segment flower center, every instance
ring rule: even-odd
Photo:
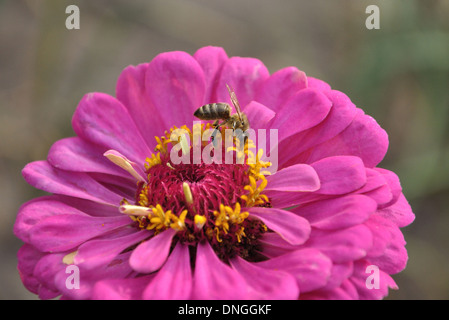
[[[156,137],[157,145],[151,157],[146,159],[145,168],[145,179],[139,179],[134,205],[123,199],[120,208],[121,212],[129,214],[138,228],[152,230],[154,235],[170,228],[177,230],[174,240],[194,246],[201,241],[208,241],[220,259],[226,261],[236,255],[248,260],[258,260],[258,239],[268,229],[260,220],[249,217],[249,213],[243,209],[255,206],[270,206],[270,200],[262,193],[267,184],[265,176],[268,172],[263,170],[272,164],[261,161],[262,149],[256,155],[249,149],[255,147],[251,139],[240,149],[240,140],[233,136],[233,146],[226,149],[224,144],[218,145],[214,142],[213,154],[221,149],[222,153],[231,152],[236,163],[224,164],[206,161],[194,162],[195,147],[203,154],[204,150],[211,147],[210,141],[201,141],[195,146],[196,134],[202,135],[211,128],[210,124],[194,124],[193,133],[188,127],[173,128],[162,137]],[[179,135],[181,143],[171,139],[178,129],[188,136]],[[173,161],[173,155],[177,155],[183,154],[186,163]],[[189,146],[185,141],[193,141],[194,146]],[[225,137],[225,127],[219,131]]]

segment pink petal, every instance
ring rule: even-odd
[[[108,217],[92,217],[74,210],[65,214],[60,214],[49,216],[42,220],[30,230],[30,242],[40,250],[46,252],[59,252],[68,250],[76,247],[80,244],[88,240],[111,231],[120,227],[131,224],[132,220],[124,216]]]
[[[36,263],[34,273],[36,277],[40,283],[39,294],[40,299],[51,299],[61,294],[58,289],[55,285],[54,280],[55,274],[65,269],[67,265],[63,263],[63,259],[66,253],[59,254],[50,254],[46,255]]]
[[[165,262],[168,256],[171,245],[172,240],[176,233],[176,230],[172,229],[169,229],[162,232],[150,239],[144,242],[137,246],[134,250],[130,258],[130,264],[133,269],[138,272],[143,273],[150,273],[159,269]]]
[[[367,196],[359,195],[349,195],[343,197],[315,202],[304,205],[291,210],[291,211],[308,220],[312,227],[325,230],[339,229],[361,224],[369,218],[371,214],[375,212],[377,208],[376,202]]]
[[[123,197],[109,190],[85,173],[64,171],[54,168],[46,161],[36,161],[26,165],[22,172],[25,179],[29,184],[38,189],[52,193],[65,195],[89,200],[106,204],[118,205],[123,198]]]
[[[266,177],[268,183],[265,189],[266,190],[293,192],[308,192],[315,191],[320,189],[320,181],[317,173],[314,168],[308,165],[304,164],[296,164],[278,171],[274,174]]]
[[[116,238],[112,238],[93,240],[87,242],[81,245],[77,251],[77,253],[74,258],[74,263],[79,266],[81,266],[85,269],[94,269],[100,266],[109,264],[118,254],[127,249],[149,237],[152,234],[146,230],[139,231],[136,231]]]
[[[130,116],[133,120],[142,137],[150,148],[153,149],[156,143],[155,136],[160,136],[167,128],[163,126],[164,110],[156,108],[150,99],[147,93],[148,89],[145,82],[146,74],[148,69],[149,63],[146,63],[135,66],[129,66],[123,70],[118,79],[116,87],[116,94],[117,98],[126,108]]]
[[[106,217],[115,216],[120,215],[117,206],[113,206],[99,203],[88,200],[66,196],[60,195],[50,195],[48,199],[57,201],[67,205],[75,208],[91,216]],[[43,199],[47,197],[42,197]]]
[[[197,247],[197,250],[192,291],[193,299],[206,300],[238,300],[247,298],[247,285],[243,277],[236,271],[223,262],[218,258],[208,242],[200,242]]]
[[[76,110],[72,120],[72,125],[74,130],[78,136],[86,140],[103,147],[107,150],[112,149],[117,150],[133,161],[139,163],[144,163],[145,159],[151,152],[136,126],[128,111],[122,103],[109,95],[101,93],[91,93],[84,96],[80,102]]]
[[[280,108],[276,111],[276,115],[269,125],[270,128],[274,128],[279,130],[278,137],[280,143],[288,137],[311,128],[322,122],[326,117],[331,109],[332,105],[331,101],[323,94],[313,89],[305,89],[300,91],[293,96]]]
[[[392,194],[390,189],[387,184],[383,186],[368,192],[364,192],[363,194],[370,197],[371,198],[377,202],[379,208],[380,207],[384,206],[392,201]]]
[[[57,297],[60,296],[60,292],[58,291],[53,291],[44,286],[41,286],[39,290],[39,299],[44,300],[52,299]]]
[[[362,187],[366,182],[366,172],[362,162],[359,158],[346,156],[337,156],[323,159],[310,165],[317,171],[321,186],[320,189],[314,192],[292,193],[280,192],[268,190],[264,193],[269,197],[273,207],[282,208],[289,208],[293,206],[326,199],[333,195],[341,195],[356,191]]]
[[[388,288],[397,289],[397,285],[391,277],[380,269],[379,272],[380,279],[379,280],[379,288],[368,289],[366,285],[367,278],[371,275],[366,272],[368,266],[371,265],[369,262],[362,260],[354,263],[354,271],[353,276],[349,279],[356,289],[358,294],[358,298],[362,300],[371,300],[375,299],[378,300],[383,298],[388,295]]]
[[[399,228],[390,221],[383,218],[373,216],[370,220],[370,228],[377,230],[373,233],[375,236],[374,240],[376,240],[373,247],[379,246],[378,251],[371,250],[369,260],[370,262],[389,274],[395,274],[403,270],[406,266],[408,259],[408,255],[405,246],[406,243],[403,235]],[[383,251],[381,255],[378,254]],[[383,233],[389,233],[386,235]]]
[[[370,219],[363,224],[370,229],[373,236],[373,246],[369,251],[367,255],[368,258],[380,256],[385,253],[387,247],[392,240],[392,230],[393,226],[396,227],[391,221],[387,220],[376,214],[375,214],[370,217]]]
[[[247,117],[250,124],[250,128],[255,130],[260,129],[266,129],[267,125],[275,116],[275,112],[270,109],[264,105],[259,103],[255,101],[251,101],[245,108],[245,113]],[[268,132],[267,135],[268,137]]]
[[[404,227],[408,225],[414,221],[415,217],[409,204],[402,192],[396,203],[386,208],[384,208],[378,211],[378,214],[395,223],[399,227]]]
[[[203,104],[217,102],[216,92],[218,83],[222,68],[224,64],[228,59],[227,55],[223,48],[219,47],[209,46],[205,46],[207,47],[200,48],[193,56],[202,68],[204,73],[205,80],[206,86],[205,94]]]
[[[269,73],[266,67],[260,60],[253,58],[232,57],[226,61],[223,67],[218,84],[216,94],[217,98],[217,102],[227,102],[232,106],[226,86],[226,84],[233,87],[243,112],[245,107],[250,101],[255,99],[256,93],[265,80],[269,77]]]
[[[309,129],[294,135],[280,142],[279,151],[283,156],[280,160],[280,166],[286,166],[297,163],[310,163],[309,159],[312,148],[335,137],[347,127],[348,127],[354,118],[356,113],[356,107],[346,95],[336,90],[323,92],[332,103],[332,107],[329,112],[326,118],[317,125]]]
[[[326,290],[322,289],[314,291],[301,295],[300,300],[358,300],[358,295],[357,290],[350,280],[346,278],[343,282],[341,286],[337,288],[331,289]]]
[[[149,284],[144,291],[143,296],[144,299],[173,300],[182,300],[189,299],[192,287],[192,272],[190,266],[190,256],[188,246],[178,243],[175,247],[164,265],[154,278]]]
[[[330,140],[314,148],[311,152],[309,156],[308,162],[312,162],[327,157],[338,155],[351,155],[359,157],[362,159],[366,167],[375,167],[384,157],[388,148],[388,137],[385,131],[377,123],[373,118],[365,114],[361,109],[357,109],[357,113],[351,124],[337,136]]]
[[[298,249],[298,247],[287,242],[280,236],[278,234],[269,232],[270,233],[264,233],[260,240],[259,240],[262,246],[261,253],[267,257],[272,258],[294,251]]]
[[[129,175],[104,157],[103,154],[105,150],[86,141],[78,137],[71,137],[69,138],[61,139],[52,145],[48,155],[48,161],[53,167],[67,171],[84,172],[96,172],[125,177],[129,177]]]
[[[382,175],[382,176],[387,182],[389,189],[391,192],[392,196],[391,200],[387,203],[383,204],[382,208],[383,207],[387,207],[390,205],[395,203],[398,199],[402,193],[402,189],[399,178],[394,172],[381,168],[374,168],[375,171]]]
[[[263,84],[258,91],[255,100],[265,105],[269,108],[277,112],[286,101],[300,90],[307,88],[307,78],[304,72],[300,71],[295,67],[288,67],[277,71],[270,76]]]
[[[47,197],[36,198],[27,202],[20,207],[18,213],[14,226],[14,233],[18,238],[27,243],[30,243],[30,230],[41,221],[48,217],[53,215],[64,214],[75,211],[73,208],[62,203],[47,196]]]
[[[129,178],[125,178],[121,177],[98,173],[92,173],[88,175],[90,175],[95,181],[99,183],[107,189],[118,195],[123,199],[124,198],[130,200],[135,198],[136,188],[136,181],[134,177]]]
[[[46,218],[57,215],[72,214],[77,214],[81,215],[90,214],[86,207],[76,207],[72,206],[72,203],[66,203],[59,201],[61,200],[59,196],[46,196],[31,200],[20,207],[14,227],[14,234],[24,242],[30,242],[30,236],[32,228],[39,224]],[[108,211],[109,214],[99,215],[103,217],[118,216],[118,211],[115,207],[112,214]],[[97,211],[94,213],[110,208],[109,206],[104,206],[105,208],[98,206],[93,206],[92,209]]]
[[[338,264],[340,263],[333,263],[331,271],[331,276],[329,277],[329,281],[325,287],[324,286],[323,290],[328,290],[336,288],[341,286],[343,283],[345,281],[352,275],[353,271],[353,262],[351,261],[347,261],[349,262]]]
[[[293,275],[298,283],[301,294],[320,288],[326,285],[331,274],[332,262],[328,257],[319,251],[314,249],[301,249],[255,264],[264,268],[284,271]]]
[[[250,215],[262,220],[267,227],[280,235],[283,239],[292,244],[297,245],[304,243],[308,239],[311,230],[309,222],[307,220],[288,211],[272,208],[253,207],[248,209]]]
[[[374,169],[366,168],[367,182],[363,187],[356,191],[356,193],[361,194],[368,196],[377,202],[378,206],[384,205],[392,201],[393,196],[390,188],[388,185],[386,180],[383,175],[378,172]]]
[[[313,88],[322,91],[329,91],[331,90],[331,86],[327,83],[322,80],[311,77],[307,77],[307,83],[309,88]]]
[[[251,291],[248,294],[250,299],[258,300],[263,299],[277,300],[296,299],[299,297],[299,289],[294,277],[290,274],[283,271],[267,269],[257,266],[257,263],[251,263],[238,257],[230,261],[232,266],[232,267],[242,275],[248,284]]]
[[[272,206],[276,208],[284,208],[286,209],[291,208],[300,204],[327,199],[330,197],[328,196],[319,194],[315,192],[298,193],[292,192],[283,192],[267,190],[264,190],[264,194],[269,197]]]
[[[116,279],[109,279],[98,281],[93,288],[93,300],[141,300],[143,291],[148,284],[154,276],[153,274],[134,278]]]
[[[328,157],[313,163],[311,165],[316,171],[321,182],[321,187],[318,191],[319,194],[340,195],[345,194],[361,188],[366,182],[366,174],[363,162],[360,158],[351,156],[336,156],[334,157]]]
[[[174,126],[190,125],[194,119],[193,114],[196,109],[203,105],[205,90],[205,80],[203,70],[195,59],[187,53],[179,51],[160,53],[150,63],[146,75],[146,82],[145,82],[147,93],[155,107],[163,114],[169,114],[169,117],[163,117],[162,121],[166,130]]]
[[[66,282],[69,275],[65,268],[57,273],[55,275],[54,282],[58,289],[63,294],[64,298],[69,299],[84,300],[93,298],[93,290],[98,281],[105,279],[123,279],[134,275],[132,270],[129,265],[128,260],[131,252],[127,252],[118,256],[114,261],[107,265],[93,270],[89,270],[81,268],[79,269],[80,281],[80,285],[79,289],[74,289],[66,286]]]
[[[36,265],[41,258],[45,256],[45,254],[38,250],[33,246],[29,244],[24,244],[19,248],[17,255],[17,261],[18,259],[17,267],[21,280],[26,288],[33,293],[38,294],[41,285],[34,274],[34,270]]]
[[[331,258],[335,263],[343,263],[356,260],[365,257],[373,245],[373,237],[370,229],[363,225],[359,225],[339,230],[324,230],[314,229],[311,234],[308,241],[302,246],[309,248],[314,248],[319,250],[324,254]]]

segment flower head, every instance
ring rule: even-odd
[[[388,140],[385,131],[342,93],[292,67],[280,70],[270,75],[263,63],[253,58],[229,57],[221,47],[200,48],[193,56],[183,52],[162,53],[148,63],[127,67],[118,78],[116,97],[100,93],[87,94],[80,102],[71,122],[76,136],[58,141],[51,147],[47,160],[30,163],[22,170],[27,183],[52,194],[26,203],[20,208],[14,229],[15,235],[25,242],[19,252],[19,271],[24,285],[42,298],[93,299],[363,299],[383,298],[396,284],[390,276],[404,269],[407,261],[404,237],[399,229],[413,222],[414,216],[402,192],[398,178],[393,172],[376,167],[387,152]],[[235,89],[235,95],[254,132],[274,129],[275,135],[269,137],[270,148],[257,137],[243,140],[233,133],[231,121],[217,128],[210,122],[194,118],[195,109],[207,104],[226,102],[231,106],[236,103],[229,95],[227,85]],[[80,289],[68,288],[66,267],[75,265],[81,274]],[[367,266],[377,266],[379,286],[367,288]]]

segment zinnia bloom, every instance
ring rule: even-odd
[[[253,58],[229,57],[221,47],[203,47],[192,56],[184,52],[169,52],[158,55],[151,62],[127,67],[118,78],[115,97],[101,93],[89,93],[81,99],[71,122],[77,136],[59,140],[50,148],[47,160],[32,162],[23,169],[23,175],[28,184],[51,194],[28,202],[20,208],[14,228],[15,235],[25,243],[18,252],[18,268],[25,287],[43,299],[58,297],[65,299],[380,299],[388,294],[388,288],[398,288],[390,275],[404,270],[408,258],[401,228],[411,223],[415,217],[403,194],[398,177],[393,172],[377,167],[387,151],[389,137],[376,121],[354,105],[347,96],[322,81],[307,76],[295,67],[289,67],[270,74],[262,62]],[[194,124],[194,111],[202,105],[218,102],[231,103],[226,84],[233,88],[252,129],[277,129],[278,144],[273,148],[255,146],[256,141],[249,140],[246,149],[228,148],[221,142],[214,152],[232,153],[234,163],[194,163],[195,146],[202,154],[213,144],[198,137],[214,128],[206,121]],[[67,266],[77,266],[80,277],[80,288],[67,287]],[[374,287],[367,285],[369,265],[377,268],[378,282]],[[185,134],[177,141],[171,141],[171,135],[181,129]],[[173,161],[172,154],[187,157],[189,163]],[[278,163],[270,162],[267,154],[276,154]]]

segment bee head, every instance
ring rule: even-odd
[[[241,118],[239,120],[240,126],[243,131],[247,131],[245,130],[249,129],[249,122],[246,115],[243,113],[241,113]]]

